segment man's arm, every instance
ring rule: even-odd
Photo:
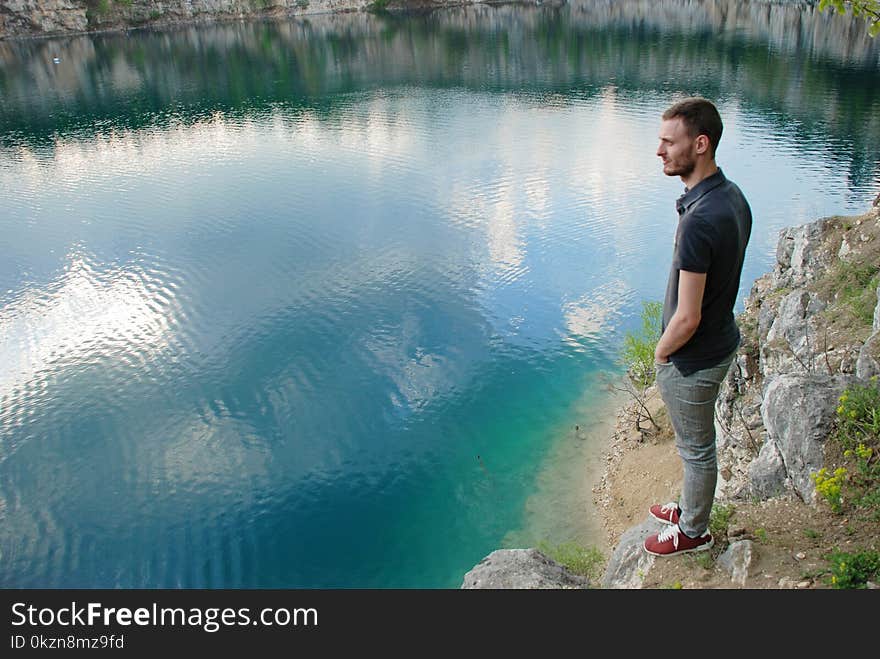
[[[706,281],[707,273],[696,273],[680,269],[678,289],[678,305],[656,347],[654,357],[656,363],[664,363],[668,361],[669,355],[675,352],[687,343],[696,331],[701,321],[701,310]]]

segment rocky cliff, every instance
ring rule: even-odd
[[[717,408],[720,479],[718,495],[724,499],[765,499],[788,491],[809,503],[815,502],[815,489],[809,475],[822,466],[822,448],[832,424],[839,394],[853,383],[880,374],[880,310],[877,271],[880,260],[880,207],[857,218],[833,217],[783,231],[779,239],[775,269],[755,282],[739,321],[745,337],[736,362],[722,388]]]
[[[719,468],[716,505],[760,504],[788,500],[802,502],[819,516],[828,516],[817,504],[817,492],[810,476],[825,465],[825,443],[833,429],[840,395],[851,384],[865,384],[880,371],[880,195],[871,210],[862,216],[827,218],[782,231],[778,241],[774,270],[755,281],[738,322],[744,337],[735,362],[722,386],[715,409]],[[608,564],[602,584],[606,588],[641,588],[650,578],[655,559],[641,551],[642,540],[659,526],[648,518],[622,535]],[[754,559],[755,547],[750,539],[732,538],[728,549],[716,561],[734,584],[744,587]]]
[[[816,508],[816,489],[809,475],[823,467],[825,442],[833,428],[838,399],[845,388],[880,374],[880,195],[871,210],[862,216],[827,218],[780,233],[774,270],[755,281],[738,320],[744,338],[733,367],[723,384],[716,407],[719,477],[715,503],[755,502],[796,499]],[[601,586],[607,588],[641,588],[656,559],[641,550],[644,537],[656,531],[660,524],[648,518],[622,534],[607,565]],[[536,580],[524,557],[532,556],[535,570],[540,570],[540,587],[550,587],[545,557],[497,552],[492,556],[492,583],[500,583],[499,572],[505,573],[503,582],[527,589]],[[717,565],[742,587],[755,551],[751,540],[733,538],[727,550],[717,558]],[[466,578],[466,587],[479,587],[483,563]],[[578,587],[565,573],[555,587]]]
[[[0,38],[30,36],[50,36],[79,33],[95,30],[122,29],[149,25],[164,26],[180,23],[266,17],[277,17],[307,14],[366,10],[369,6],[395,7],[399,6],[438,7],[471,4],[470,0],[363,0],[4,0],[0,5]]]
[[[838,57],[843,48],[848,59],[876,61],[877,53],[869,40],[861,38],[866,26],[860,21],[835,20],[831,12],[819,12],[816,0],[396,0],[0,0],[0,38],[60,36],[101,30],[117,30],[147,26],[166,26],[185,23],[268,17],[278,18],[320,13],[361,11],[369,8],[400,9],[422,9],[477,4],[528,4],[546,7],[567,5],[573,21],[587,21],[597,26],[627,22],[641,27],[691,31],[699,29],[722,32],[731,26],[772,43],[774,48],[787,49],[791,34],[797,34],[799,43],[805,44],[817,52]]]

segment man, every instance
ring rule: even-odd
[[[662,556],[710,549],[714,541],[708,527],[717,478],[714,409],[720,386],[739,346],[740,336],[733,314],[752,221],[750,208],[740,189],[726,178],[714,159],[724,125],[714,104],[703,98],[688,98],[673,105],[663,114],[657,155],[662,159],[664,174],[681,177],[686,190],[676,203],[679,219],[663,311],[663,332],[654,352],[657,383],[674,429],[677,450],[684,464],[684,477],[680,502],[651,506],[650,514],[669,526],[644,540],[646,552]]]

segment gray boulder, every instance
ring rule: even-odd
[[[809,474],[819,470],[823,464],[823,443],[831,431],[839,396],[846,387],[857,381],[853,375],[838,375],[830,376],[813,374],[809,375],[781,375],[767,382],[761,409],[762,418],[770,441],[776,445],[794,489],[803,500],[811,503],[815,501],[815,488]]]
[[[869,339],[865,342],[860,350],[856,366],[856,376],[866,380],[876,375],[880,375],[880,331],[875,331]]]
[[[749,575],[749,571],[756,558],[756,553],[753,543],[749,540],[732,541],[728,548],[719,557],[717,562],[727,573],[731,575],[731,581],[741,587],[745,587],[746,580]]]
[[[876,302],[873,318],[873,322],[872,327],[874,332],[880,331],[880,284],[878,284],[877,295],[877,304]]]
[[[641,588],[645,576],[653,565],[656,557],[644,551],[643,544],[646,537],[662,529],[664,525],[649,516],[644,522],[627,530],[621,537],[606,568],[602,583],[602,588],[613,589],[637,589]]]
[[[762,446],[758,455],[750,464],[748,468],[749,480],[749,493],[754,497],[764,500],[783,494],[789,485],[785,463],[781,453],[775,442],[767,440]]]
[[[578,589],[591,587],[590,581],[585,577],[572,573],[568,569],[552,560],[536,549],[513,549],[497,550],[491,553],[464,576],[461,589]]]
[[[859,378],[867,379],[875,375],[880,375],[880,285],[878,285],[877,292],[877,302],[875,306],[872,325],[873,333],[861,348],[856,365],[856,373]]]

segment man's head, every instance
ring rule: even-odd
[[[717,109],[711,102],[703,98],[695,97],[685,99],[674,104],[663,114],[660,135],[660,144],[656,153],[663,159],[664,173],[670,176],[680,176],[685,180],[701,165],[714,165],[714,156],[723,131],[723,124]]]

